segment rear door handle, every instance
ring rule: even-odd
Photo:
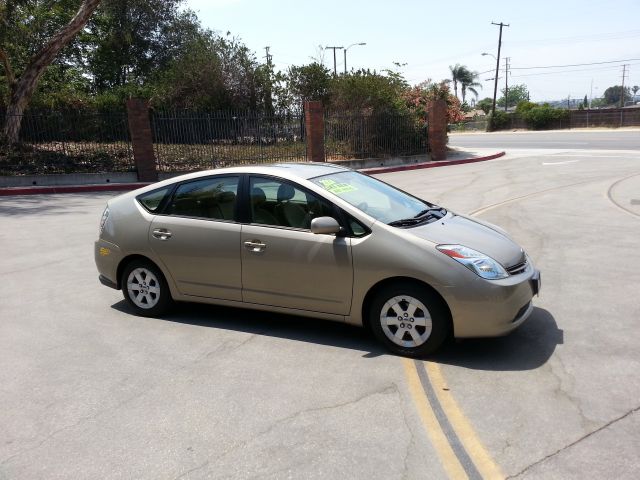
[[[162,228],[158,228],[153,230],[152,235],[156,238],[162,240],[167,240],[171,238],[172,234],[169,230]]]
[[[245,241],[244,244],[245,248],[252,252],[258,253],[264,251],[266,248],[266,244],[263,243],[259,240],[253,240],[251,241]]]

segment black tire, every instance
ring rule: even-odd
[[[372,302],[368,313],[371,330],[379,341],[394,354],[410,357],[423,357],[436,351],[450,335],[451,325],[449,310],[439,296],[425,287],[417,283],[405,282],[399,282],[382,288],[377,292]],[[383,323],[383,308],[384,314],[386,329]],[[387,322],[395,322],[399,325],[391,325]],[[422,311],[422,305],[427,312]],[[388,336],[394,336],[395,341]],[[413,316],[408,315],[413,311]],[[396,339],[396,334],[401,336]],[[418,335],[419,341],[415,340]]]
[[[168,285],[164,276],[158,267],[150,261],[138,259],[132,261],[124,268],[121,279],[121,284],[124,297],[127,302],[133,309],[137,315],[148,317],[156,317],[161,315],[167,311],[173,302]],[[136,272],[133,279],[140,282],[137,288],[130,289],[128,279],[133,272]]]

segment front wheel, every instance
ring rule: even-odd
[[[369,313],[369,319],[372,330],[379,341],[395,354],[411,357],[421,357],[434,352],[442,345],[449,333],[449,317],[448,312],[441,299],[432,292],[417,284],[409,283],[400,283],[385,288],[380,291],[372,303]]]
[[[166,281],[162,273],[155,265],[148,261],[140,260],[134,260],[126,266],[123,272],[121,281],[123,294],[126,300],[133,308],[138,315],[152,317],[160,315],[166,311],[170,305],[172,301],[171,295]]]

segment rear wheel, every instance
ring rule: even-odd
[[[378,339],[392,352],[400,355],[412,357],[420,357],[436,351],[446,339],[449,333],[449,316],[446,307],[438,296],[420,285],[406,282],[395,284],[384,288],[378,292],[370,308],[369,319],[372,330]]]
[[[127,265],[123,272],[121,281],[123,294],[126,300],[136,312],[138,315],[151,317],[160,315],[166,311],[172,302],[171,295],[166,281],[161,271],[152,262],[141,260],[134,260]]]

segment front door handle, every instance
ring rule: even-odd
[[[160,240],[165,240],[165,241],[171,238],[172,234],[169,230],[162,228],[156,228],[158,229],[154,229],[152,233],[153,237],[154,237]]]
[[[265,250],[267,245],[263,243],[259,240],[252,240],[250,241],[245,241],[244,244],[245,248],[246,248],[250,251],[255,253],[259,253]]]

